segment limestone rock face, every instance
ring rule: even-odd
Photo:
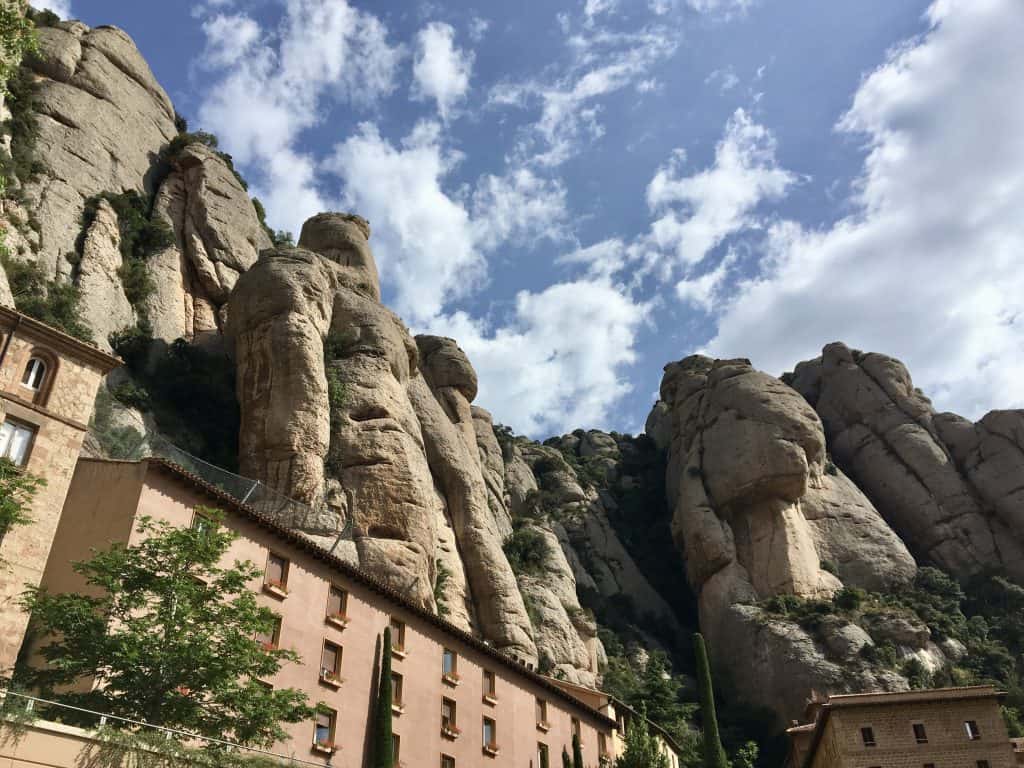
[[[1020,438],[1021,412],[993,412],[975,426],[951,414],[935,415],[929,401],[914,386],[904,365],[885,355],[858,352],[838,343],[825,346],[821,358],[796,366],[791,383],[818,410],[835,461],[858,485],[915,554],[963,578],[993,566],[1001,566],[1016,579],[1024,579],[1024,538],[1021,475],[1024,465]]]
[[[824,431],[816,413],[796,391],[779,380],[753,369],[747,360],[716,360],[694,355],[666,367],[661,387],[661,402],[648,422],[668,451],[666,479],[677,547],[683,552],[690,583],[697,592],[701,626],[722,665],[752,693],[752,699],[782,712],[798,712],[791,681],[777,675],[778,660],[764,663],[777,668],[769,671],[754,661],[767,653],[798,661],[799,670],[788,670],[798,684],[809,683],[799,694],[800,707],[810,687],[834,691],[855,689],[839,665],[834,665],[801,629],[765,619],[751,603],[781,594],[825,598],[842,585],[876,588],[905,585],[917,572],[913,558],[870,503],[827,457]],[[822,566],[827,560],[836,567],[825,570]]]
[[[50,275],[70,275],[71,265],[63,256],[74,252],[84,200],[99,193],[133,190],[148,194],[152,192],[152,165],[160,148],[176,134],[173,106],[129,36],[115,27],[89,28],[78,22],[66,22],[39,30],[40,56],[29,61],[39,81],[35,104],[40,134],[37,140],[42,170],[38,178],[25,185],[24,192],[40,226],[37,258]]]
[[[85,234],[76,282],[81,293],[82,318],[93,331],[97,343],[105,350],[110,350],[108,338],[111,333],[134,324],[136,319],[134,310],[125,295],[118,271],[122,264],[121,243],[117,214],[106,200],[100,200],[95,218]]]
[[[173,169],[161,185],[154,206],[154,215],[162,217],[173,228],[176,243],[153,258],[153,269],[159,276],[158,289],[150,299],[148,307],[156,337],[169,342],[180,337],[191,339],[222,331],[226,301],[240,274],[255,263],[260,251],[273,245],[258,219],[248,194],[224,160],[203,144],[193,143],[184,148],[173,160]]]
[[[524,603],[502,549],[482,472],[469,398],[476,391],[465,383],[476,376],[456,348],[424,339],[429,367],[421,374],[420,352],[401,320],[380,304],[376,267],[367,242],[370,226],[356,216],[322,213],[305,223],[298,248],[268,250],[239,278],[231,296],[227,328],[235,344],[241,414],[240,463],[243,474],[263,479],[285,494],[310,504],[332,507],[352,530],[359,565],[428,608],[437,608],[434,589],[443,573],[443,604],[451,621],[478,631],[495,645],[531,664],[536,662],[536,651]]]

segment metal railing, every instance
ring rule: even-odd
[[[158,434],[147,436],[149,448],[148,455],[168,460],[216,487],[243,504],[283,526],[291,529],[308,530],[318,527],[314,524],[318,518],[327,512],[326,502],[321,498],[314,507],[292,499],[276,491],[260,481],[238,475],[201,459],[174,445]],[[337,536],[342,539],[352,539],[352,515],[349,513],[345,528]]]
[[[20,726],[31,726],[39,723],[54,722],[35,717],[35,713],[46,712],[51,708],[61,709],[96,717],[96,727],[101,728],[109,725],[113,722],[136,729],[147,729],[156,733],[162,733],[167,740],[176,739],[180,742],[202,743],[226,748],[239,753],[271,758],[281,760],[287,765],[315,766],[315,768],[323,768],[331,763],[317,762],[254,747],[250,747],[228,740],[208,737],[178,729],[170,728],[45,699],[14,691],[0,689],[0,723],[7,719]],[[5,712],[3,708],[8,697],[14,697],[23,701],[24,705],[15,718],[14,712]],[[34,719],[25,720],[26,715]]]

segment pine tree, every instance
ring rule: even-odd
[[[393,750],[392,709],[391,634],[390,628],[385,628],[383,635],[382,656],[373,741],[374,768],[393,768],[394,760]]]
[[[704,768],[730,768],[726,754],[721,744],[718,728],[711,674],[704,638],[699,632],[693,635],[696,660],[697,679],[700,697],[704,752]]]
[[[573,756],[572,760],[573,764],[573,768],[584,768],[584,765],[580,740],[578,735],[574,734],[572,738],[572,744]]]

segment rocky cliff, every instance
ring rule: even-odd
[[[88,450],[118,457],[136,456],[163,437],[305,504],[308,512],[284,521],[460,627],[540,670],[584,685],[600,685],[608,660],[601,638],[629,642],[637,658],[661,648],[685,668],[688,634],[699,626],[708,637],[727,696],[766,706],[785,720],[799,715],[810,692],[905,688],[929,680],[966,681],[965,643],[980,642],[962,614],[951,623],[938,621],[936,606],[963,583],[991,572],[1024,582],[1024,412],[995,410],[976,423],[934,410],[899,361],[833,344],[780,379],[754,369],[749,362],[692,356],[668,365],[643,436],[580,430],[539,443],[516,435],[477,404],[477,374],[455,339],[414,335],[382,302],[369,222],[354,214],[320,213],[306,221],[296,247],[275,245],[243,181],[209,134],[189,133],[131,40],[118,29],[64,22],[39,30],[41,53],[21,70],[12,123],[11,152],[24,159],[1,204],[7,251],[0,301],[15,302],[5,280],[74,299],[77,317],[50,313],[48,322],[73,321],[128,362],[99,395]]]

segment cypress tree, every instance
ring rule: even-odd
[[[539,768],[549,768],[549,759],[548,750],[544,749],[543,751],[540,751],[539,760]]]
[[[697,681],[699,689],[702,720],[704,755],[703,768],[729,768],[729,762],[720,741],[711,675],[707,652],[703,636],[699,632],[693,635],[696,660]]]
[[[573,768],[571,760],[569,755],[564,745],[563,747],[562,754],[562,762],[563,768]]]
[[[373,768],[393,768],[394,760],[392,734],[392,698],[391,653],[391,633],[390,628],[385,628],[383,635],[383,645],[381,666],[373,740],[374,746],[373,751],[374,757]]]
[[[574,734],[572,738],[573,760],[573,768],[584,768],[584,765],[580,740],[578,735]]]

